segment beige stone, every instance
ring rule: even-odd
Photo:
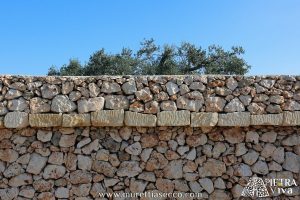
[[[91,125],[90,114],[65,114],[63,115],[63,119],[62,126],[65,127],[76,127],[89,126]]]
[[[285,126],[295,126],[300,125],[300,111],[289,112],[287,111],[283,113],[283,121],[282,125]]]
[[[181,111],[163,111],[158,113],[157,116],[158,119],[157,124],[159,126],[183,126],[190,125],[190,111],[183,110]]]
[[[207,113],[203,112],[197,113],[196,112],[192,112],[191,115],[191,127],[202,127],[215,126],[217,124],[218,120],[218,113],[209,112]]]
[[[8,113],[7,113],[4,119],[4,124],[6,128],[23,128],[28,126],[29,125],[28,120],[28,113],[22,112],[10,112]]]
[[[248,112],[233,112],[235,113],[219,114],[218,126],[249,126],[250,124],[250,113]]]
[[[91,113],[91,122],[93,126],[123,126],[124,116],[124,110],[102,110],[100,111]]]
[[[283,114],[266,114],[262,115],[251,115],[251,120],[250,124],[253,125],[281,125],[283,120]]]
[[[60,114],[29,114],[29,123],[31,127],[54,127],[61,126],[62,124],[62,115]]]
[[[156,126],[156,123],[157,119],[155,115],[149,114],[143,114],[134,112],[126,111],[125,114],[125,119],[124,121],[125,125],[130,126],[139,126],[148,127],[152,127]]]

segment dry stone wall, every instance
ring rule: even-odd
[[[99,194],[108,193],[133,193],[150,191],[154,194],[163,193],[201,193],[203,198],[216,199],[238,199],[253,177],[259,177],[266,180],[281,179],[297,183],[290,185],[267,185],[269,199],[277,198],[298,199],[300,194],[300,76],[148,76],[53,77],[0,76],[0,197],[5,200],[16,199],[102,199]],[[149,196],[140,199],[151,199]],[[182,199],[193,199],[191,196]]]

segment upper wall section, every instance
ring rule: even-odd
[[[106,76],[84,77],[36,77],[14,76],[0,76],[0,127],[13,128],[23,128],[27,126],[36,127],[48,127],[61,126],[65,127],[84,126],[143,126],[147,127],[160,126],[190,126],[194,127],[211,126],[239,126],[262,125],[286,125],[293,126],[300,125],[300,86],[300,76],[221,76],[217,75],[203,76],[189,76]]]

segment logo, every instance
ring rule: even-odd
[[[257,177],[253,177],[249,179],[249,181],[246,186],[242,191],[241,196],[248,197],[265,197],[274,196],[271,194],[277,194],[275,195],[281,194],[292,195],[293,193],[293,186],[297,186],[296,181],[293,179],[282,179],[278,178],[274,179],[267,179],[263,180],[262,178]]]

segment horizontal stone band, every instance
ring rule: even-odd
[[[5,115],[5,117],[0,117],[0,128],[24,128],[28,126],[33,127],[78,127],[93,126],[97,127],[114,126],[123,126],[124,124],[127,126],[146,127],[165,126],[181,126],[202,127],[225,126],[235,126],[239,127],[268,125],[281,126],[300,126],[300,111],[288,112],[288,111],[278,114],[274,114],[252,115],[248,112],[221,113],[211,112],[192,112],[184,110],[178,111],[164,111],[157,113],[157,116],[153,114],[143,114],[135,112],[120,110],[99,110],[101,111],[81,114],[72,113],[74,114],[28,114],[24,112],[10,112]]]

